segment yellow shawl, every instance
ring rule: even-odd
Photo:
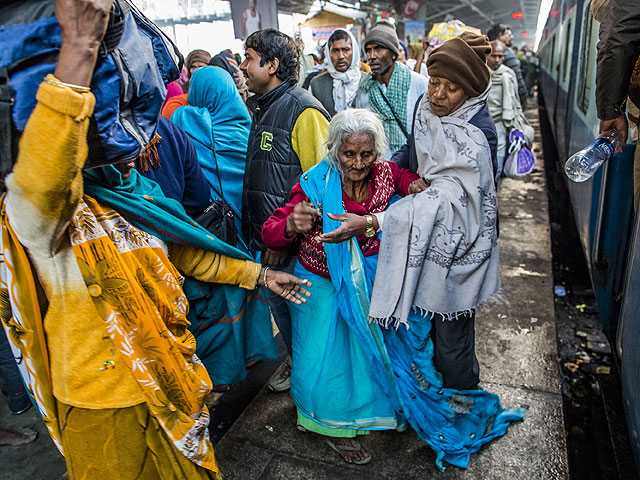
[[[204,402],[211,389],[211,379],[195,354],[195,340],[186,328],[188,303],[180,285],[181,277],[157,242],[147,233],[135,228],[112,209],[103,207],[86,194],[80,202],[67,231],[87,290],[114,343],[116,351],[124,360],[142,390],[149,409],[177,449],[191,461],[217,474],[218,470],[208,432],[209,414]],[[26,253],[7,220],[3,203],[0,215],[6,282],[2,287],[8,289],[13,317],[6,324],[10,340],[23,354],[26,371],[25,379],[55,443],[61,451],[60,430],[56,415],[56,401],[52,394],[50,368],[41,307],[42,295],[38,296],[37,281]]]

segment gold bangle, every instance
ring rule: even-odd
[[[267,272],[268,271],[270,267],[265,267],[263,271],[263,282],[266,288],[269,288],[266,276]]]
[[[48,84],[64,88],[68,88],[73,90],[79,93],[87,93],[91,91],[90,87],[82,86],[61,82],[57,80],[52,76],[48,76],[43,80]]]

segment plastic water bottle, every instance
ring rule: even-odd
[[[575,182],[583,182],[591,178],[600,166],[614,155],[617,146],[623,140],[619,131],[608,131],[599,136],[594,142],[582,150],[571,156],[566,162],[564,167],[565,173],[569,179]]]

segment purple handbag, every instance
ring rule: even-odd
[[[504,174],[508,177],[516,179],[531,173],[535,165],[535,156],[528,148],[523,134],[520,130],[512,129],[509,134],[509,142],[508,155],[505,160],[504,169]]]

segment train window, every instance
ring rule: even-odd
[[[552,38],[550,55],[549,60],[549,67],[551,74],[555,79],[556,77],[555,60],[555,50],[556,38],[555,33]]]
[[[571,33],[572,22],[570,18],[567,25],[564,54],[562,72],[562,81],[566,81],[567,77],[569,60],[569,55],[570,51],[569,49]]]
[[[576,105],[582,112],[586,114],[589,108],[592,88],[595,62],[593,56],[595,49],[596,38],[598,29],[594,25],[593,17],[589,13],[589,7],[587,4],[581,44],[580,72],[576,100]]]

